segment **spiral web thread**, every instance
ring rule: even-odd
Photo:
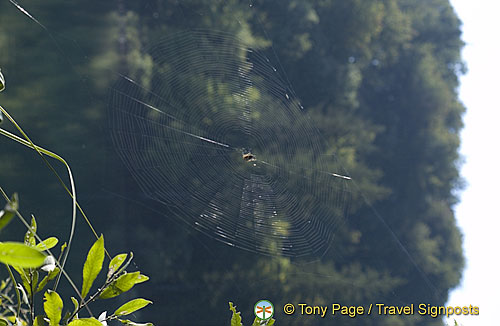
[[[202,30],[194,30],[173,35],[161,41],[148,52],[154,63],[154,73],[147,88],[127,77],[120,78],[110,91],[109,116],[112,138],[119,155],[141,188],[148,197],[165,205],[167,215],[173,215],[207,235],[226,244],[266,255],[281,255],[290,257],[319,256],[329,248],[337,228],[343,221],[350,198],[350,181],[333,155],[325,155],[327,148],[318,132],[304,113],[300,104],[265,56],[246,46],[239,40],[225,33]]]

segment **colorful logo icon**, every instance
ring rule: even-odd
[[[254,312],[255,316],[261,320],[267,320],[271,318],[273,316],[274,312],[274,307],[272,303],[268,300],[260,300],[255,304],[254,308]]]

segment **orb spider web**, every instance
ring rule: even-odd
[[[147,87],[123,75],[110,90],[109,117],[112,140],[120,157],[146,196],[163,205],[167,215],[174,215],[190,226],[221,242],[250,251],[266,255],[293,257],[316,257],[323,254],[330,246],[337,227],[343,222],[350,198],[349,179],[334,155],[327,155],[327,146],[284,80],[263,54],[227,33],[202,30],[193,30],[175,34],[160,41],[147,52],[155,66]]]

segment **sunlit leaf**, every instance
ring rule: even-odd
[[[0,211],[0,230],[4,228],[12,219],[15,215],[18,208],[18,197],[17,193],[14,193],[11,198],[10,202],[9,202],[5,205],[4,209]]]
[[[110,261],[109,266],[107,277],[109,278],[110,276],[118,270],[123,263],[127,257],[127,254],[118,254]]]
[[[91,248],[88,253],[87,258],[84,264],[83,271],[82,297],[86,297],[94,281],[100,272],[101,271],[104,258],[104,239],[102,235],[101,235]]]
[[[21,286],[22,292],[23,290],[26,294],[26,290],[31,297],[31,289],[30,282],[28,278],[28,271],[21,267],[17,266],[12,266],[16,272],[20,275],[23,286]]]
[[[34,326],[45,326],[49,325],[45,319],[45,316],[41,315],[37,315],[35,319],[33,325]]]
[[[115,297],[129,290],[136,284],[141,283],[149,279],[147,276],[140,274],[140,272],[135,272],[131,273],[126,273],[122,275],[116,280],[111,283],[101,294],[98,298],[105,299]]]
[[[36,245],[35,235],[37,230],[37,224],[34,216],[32,215],[31,225],[25,235],[24,243],[27,245],[32,246],[32,247]]]
[[[69,323],[68,326],[102,326],[101,322],[94,318],[83,318],[81,319],[76,319]]]
[[[67,242],[63,242],[65,243],[61,246],[61,255],[63,253],[67,246]]]
[[[39,278],[39,274],[38,270],[33,270],[35,271],[31,271],[31,288],[37,289],[36,288],[38,284]]]
[[[153,324],[148,322],[149,323],[138,323],[128,320],[117,319],[124,325],[131,326],[154,326]]]
[[[124,304],[117,309],[114,313],[114,315],[121,316],[127,315],[139,310],[152,303],[152,301],[140,298],[138,298],[130,301]]]
[[[242,319],[240,315],[241,313],[236,311],[236,307],[234,306],[232,302],[229,302],[229,309],[232,311],[231,326],[242,326]]]
[[[76,298],[72,297],[71,296],[71,300],[74,306],[73,314],[74,312],[75,314],[78,309],[79,307],[79,304]]]
[[[36,292],[42,291],[49,281],[53,279],[59,274],[60,270],[57,266],[53,271],[49,272],[48,275],[45,276],[39,284],[37,288]]]
[[[16,242],[4,242],[0,244],[0,262],[25,268],[34,268],[38,267],[42,265],[44,261],[46,256],[39,250],[28,246],[24,244]]]
[[[0,326],[8,326],[8,321],[4,320],[5,319],[0,319]]]
[[[50,249],[56,246],[58,242],[58,239],[55,237],[50,237],[37,244],[36,247],[37,248],[43,251],[46,250]]]
[[[24,287],[20,284],[17,284],[16,287],[19,291],[21,294],[22,298],[22,302],[26,304],[28,304],[28,297],[26,293],[25,288],[28,289],[30,289],[30,287]]]
[[[63,303],[60,297],[57,292],[48,290],[44,296],[45,301],[43,307],[44,305],[44,310],[46,315],[49,320],[49,326],[58,326],[61,319],[61,315],[63,307]]]

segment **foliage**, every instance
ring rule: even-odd
[[[133,258],[133,254],[120,254],[111,259],[105,280],[93,293],[89,295],[94,283],[102,270],[106,251],[103,234],[98,238],[88,252],[83,268],[81,291],[77,288],[65,270],[64,265],[69,250],[73,232],[69,238],[69,243],[64,243],[60,248],[59,258],[55,258],[51,251],[59,242],[56,236],[41,240],[37,232],[39,227],[33,214],[29,226],[19,211],[19,200],[16,192],[9,200],[1,186],[0,190],[7,202],[4,209],[0,211],[0,230],[6,227],[16,214],[27,227],[23,242],[0,242],[0,262],[6,265],[10,277],[1,283],[0,288],[2,300],[0,300],[0,325],[10,325],[57,326],[61,325],[78,326],[106,326],[108,321],[117,320],[124,325],[139,325],[132,321],[120,318],[138,311],[153,302],[139,297],[123,304],[112,314],[108,316],[106,311],[101,314],[98,319],[94,317],[89,307],[95,300],[115,297],[132,289],[135,284],[147,281],[148,277],[138,272],[128,273],[126,269]],[[0,107],[2,113],[6,115],[25,139],[15,136],[0,127],[0,133],[5,136],[34,149],[40,156],[45,155],[60,158],[55,154],[36,146],[27,135],[3,107]],[[72,297],[73,309],[66,309],[64,316],[64,303],[56,289],[62,272],[80,299]],[[43,291],[43,313],[38,313],[39,299],[36,295]],[[71,193],[61,180],[63,186],[76,204],[76,194],[72,182]],[[81,309],[86,309],[91,317],[83,318],[79,316]],[[5,80],[0,71],[0,91],[4,90]],[[60,160],[66,165],[71,182],[73,179],[70,169],[62,158]],[[46,289],[50,283],[54,283],[53,289]],[[56,171],[48,164],[56,176],[59,177]],[[12,273],[12,269],[17,272],[17,277]],[[142,325],[153,326],[150,322]],[[86,216],[80,207],[82,215]],[[90,221],[86,219],[91,229]]]
[[[82,309],[87,309],[90,304],[98,299],[105,299],[117,296],[130,290],[136,284],[146,281],[147,277],[139,272],[129,273],[125,270],[132,260],[132,255],[120,254],[114,257],[110,262],[105,281],[95,292],[89,295],[94,282],[102,270],[105,253],[103,236],[99,237],[90,249],[84,264],[83,273],[83,282],[81,290],[78,294],[80,301],[71,296],[74,307],[66,310],[63,316],[63,301],[57,292],[46,288],[56,277],[60,272],[60,258],[67,245],[61,246],[61,253],[57,261],[52,255],[43,255],[41,251],[47,251],[54,247],[58,241],[54,237],[38,242],[35,236],[37,229],[36,222],[33,217],[30,228],[25,235],[25,244],[19,243],[0,243],[0,253],[8,244],[9,256],[3,255],[2,262],[10,265],[17,273],[22,282],[22,287],[15,286],[22,294],[22,302],[19,296],[16,301],[11,294],[15,277],[10,278],[2,282],[1,290],[8,303],[4,303],[0,311],[0,316],[13,323],[17,320],[23,325],[30,324],[41,326],[46,324],[45,320],[48,320],[48,326],[69,325],[95,325],[102,326],[108,321],[117,320],[126,325],[133,325],[135,322],[121,318],[147,306],[153,302],[140,298],[131,300],[117,308],[112,315],[101,314],[100,320],[94,317],[80,318],[79,314]],[[44,301],[43,306],[44,314],[36,314],[35,309],[37,298],[37,294],[44,291],[43,297]],[[40,261],[30,257],[31,252],[26,250],[28,249],[43,256]],[[128,282],[125,288],[120,281],[130,275],[134,275]],[[114,291],[114,296],[104,295],[110,291]],[[120,291],[111,290],[119,287]],[[40,276],[46,274],[41,280]],[[152,325],[150,322],[145,325]]]
[[[234,306],[232,302],[229,302],[229,309],[232,313],[231,322],[230,326],[243,326],[242,319],[240,315],[241,313],[236,311],[236,306]],[[275,319],[271,318],[265,321],[263,321],[256,317],[253,322],[251,326],[260,326],[264,325],[269,326],[275,325]]]
[[[464,263],[460,232],[457,228],[453,208],[463,183],[458,173],[460,162],[458,151],[464,108],[457,98],[458,77],[466,70],[460,56],[461,46],[460,23],[448,0],[415,1],[411,0],[344,1],[339,0],[288,1],[238,1],[165,0],[118,4],[113,2],[85,1],[72,4],[59,0],[29,4],[33,15],[48,26],[59,45],[55,46],[48,36],[6,1],[0,3],[0,44],[5,71],[13,75],[12,90],[2,98],[43,142],[54,144],[75,162],[84,193],[96,193],[89,201],[94,210],[116,221],[107,236],[109,243],[131,247],[142,258],[141,265],[155,273],[151,287],[154,302],[164,300],[165,289],[173,290],[169,298],[178,305],[156,305],[152,308],[154,315],[175,324],[196,324],[200,315],[211,316],[219,323],[226,322],[222,308],[235,291],[244,292],[238,304],[247,306],[266,289],[282,300],[295,299],[313,304],[324,304],[335,298],[352,304],[384,300],[400,302],[429,301],[439,306],[445,302],[449,290],[458,284]],[[160,67],[150,59],[146,49],[158,39],[175,32],[196,28],[228,31],[265,52],[282,77],[290,82],[307,112],[329,144],[328,154],[336,153],[360,189],[353,194],[351,213],[337,231],[333,248],[322,260],[304,267],[286,258],[259,257],[210,244],[203,236],[189,233],[161,208],[139,195],[140,191],[110,149],[104,119],[106,90],[114,83],[108,68],[147,84]],[[34,166],[19,153],[6,150],[0,154],[0,177],[8,184],[18,184],[22,173],[25,177],[23,196],[36,200],[39,211],[50,211],[50,221],[62,221],[65,215],[46,191],[41,193],[32,185]],[[134,276],[128,275],[104,294],[112,296],[129,287]],[[327,324],[331,321],[294,318],[289,325]],[[41,173],[38,180],[49,189],[55,188],[51,179]],[[384,320],[356,319],[357,324],[384,324]],[[135,200],[119,200],[108,192],[97,192],[103,188]],[[442,320],[425,320],[425,325],[443,325]],[[399,319],[400,324],[415,325],[421,321]],[[33,55],[45,58],[35,65]],[[209,101],[218,94],[206,94]],[[103,218],[99,230],[107,227]]]

